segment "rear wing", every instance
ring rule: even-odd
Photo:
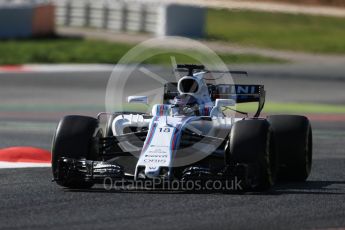
[[[258,102],[258,107],[257,111],[254,116],[255,117],[259,116],[264,106],[265,102],[265,95],[266,93],[263,85],[257,85],[223,84],[217,85],[208,85],[209,92],[211,97],[211,100],[214,101],[217,99],[233,99],[237,103]],[[175,96],[179,95],[177,88],[177,83],[166,83],[164,86],[164,99],[163,97],[164,104],[170,104],[170,100],[174,99]]]

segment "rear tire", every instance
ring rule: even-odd
[[[60,121],[55,133],[53,140],[52,147],[52,170],[54,178],[59,185],[70,188],[89,188],[93,186],[93,182],[86,182],[78,178],[72,178],[67,175],[58,175],[58,162],[61,157],[76,159],[96,160],[97,156],[96,150],[93,147],[93,137],[97,135],[98,127],[98,120],[94,118],[90,117],[82,116],[66,116]],[[60,176],[61,178],[57,178]]]
[[[280,157],[279,165],[280,165],[278,177],[283,180],[294,181],[305,181],[308,177],[310,173],[312,164],[312,131],[309,119],[303,116],[291,115],[274,115],[267,118],[271,125],[276,142],[275,148]]]
[[[229,161],[236,164],[239,163],[247,164],[251,167],[256,168],[256,182],[253,186],[254,189],[262,191],[270,188],[274,185],[276,176],[277,166],[277,157],[274,151],[273,145],[273,141],[270,128],[270,124],[265,120],[242,120],[235,123],[231,129],[229,151],[230,156],[227,157],[229,164]]]

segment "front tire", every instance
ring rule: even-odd
[[[269,189],[274,185],[276,176],[277,166],[277,158],[272,144],[273,140],[269,123],[265,120],[260,120],[255,119],[251,120],[242,120],[235,123],[231,130],[230,137],[229,152],[230,156],[227,157],[228,161],[237,164],[246,164],[255,169],[256,178],[253,180],[257,181],[252,185],[254,189],[261,191]]]
[[[93,183],[84,181],[80,178],[74,178],[70,176],[66,175],[59,175],[59,165],[58,163],[59,159],[63,157],[75,159],[79,159],[96,160],[97,157],[95,149],[93,147],[93,137],[97,135],[98,128],[99,124],[97,119],[91,117],[81,116],[66,116],[60,121],[55,133],[53,140],[52,147],[52,168],[53,176],[57,183],[58,184],[64,187],[73,188],[89,188],[93,186]]]

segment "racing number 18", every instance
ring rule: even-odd
[[[170,128],[159,128],[160,133],[161,132],[165,132],[166,133],[170,132]]]

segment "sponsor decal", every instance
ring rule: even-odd
[[[143,162],[146,163],[165,163],[168,162],[164,159],[144,159]]]
[[[229,85],[221,84],[217,86],[218,93],[221,94],[253,94],[257,93],[257,87],[253,85]]]
[[[166,158],[169,156],[165,155],[157,155],[145,154],[145,158]]]

